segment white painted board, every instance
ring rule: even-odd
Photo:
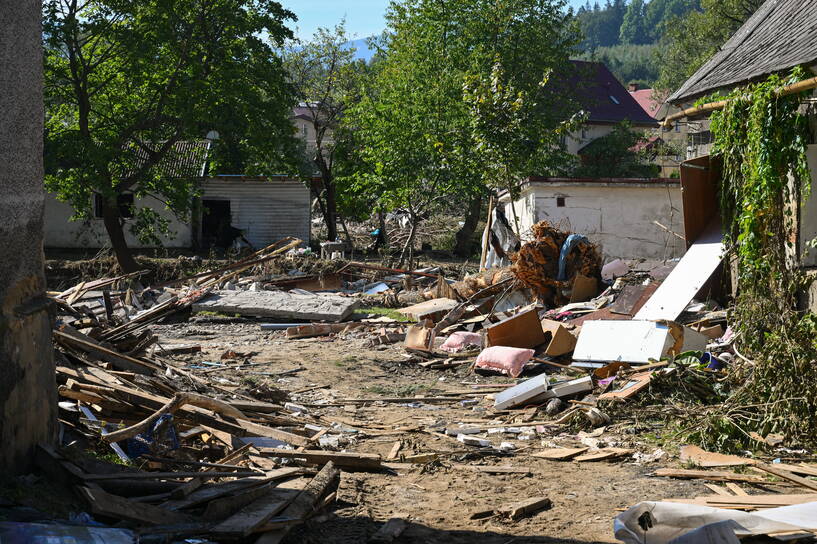
[[[660,360],[675,343],[668,325],[651,321],[600,320],[584,322],[572,358],[577,361],[608,362],[619,361],[631,363],[649,363],[651,359]],[[684,340],[682,350],[705,350],[708,340],[704,335],[684,326]]]
[[[722,260],[723,252],[722,232],[719,221],[713,221],[699,239],[695,242],[660,286],[633,318],[637,320],[676,320],[681,313],[715,271]]]

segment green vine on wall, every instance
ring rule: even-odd
[[[738,273],[738,294],[731,322],[738,335],[736,346],[746,358],[731,370],[735,390],[721,410],[705,416],[707,423],[697,435],[699,441],[715,447],[743,447],[750,443],[749,433],[753,431],[763,436],[772,433],[782,433],[792,442],[817,445],[817,322],[814,315],[797,309],[798,295],[807,285],[806,277],[798,267],[796,236],[798,203],[807,196],[811,181],[806,155],[810,137],[807,117],[801,113],[802,95],[781,96],[776,89],[806,78],[806,70],[797,67],[789,77],[772,76],[763,82],[731,92],[724,110],[712,114],[711,127],[715,142],[712,154],[721,157],[723,165],[720,203],[728,251],[736,261]]]

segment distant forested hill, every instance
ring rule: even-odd
[[[700,0],[630,0],[607,0],[604,5],[588,2],[577,10],[576,16],[582,30],[584,38],[580,45],[579,58],[604,62],[625,86],[632,81],[649,88],[658,78],[660,72],[656,53],[657,45],[667,25],[677,18],[684,17],[693,10],[700,11]]]

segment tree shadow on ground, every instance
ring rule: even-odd
[[[397,544],[554,544],[606,544],[601,541],[558,538],[544,535],[539,536],[517,535],[513,526],[508,526],[507,531],[485,530],[438,529],[416,522],[409,522],[407,527],[392,543]],[[368,517],[344,517],[332,516],[327,519],[315,519],[292,531],[283,544],[353,544],[366,543],[384,523],[376,521]]]

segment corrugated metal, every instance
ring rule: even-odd
[[[233,180],[210,178],[204,182],[202,198],[227,200],[231,201],[232,225],[245,231],[246,238],[258,249],[287,236],[297,237],[308,243],[310,235],[310,196],[308,188],[298,181],[284,181],[272,179],[268,181],[243,179]]]

